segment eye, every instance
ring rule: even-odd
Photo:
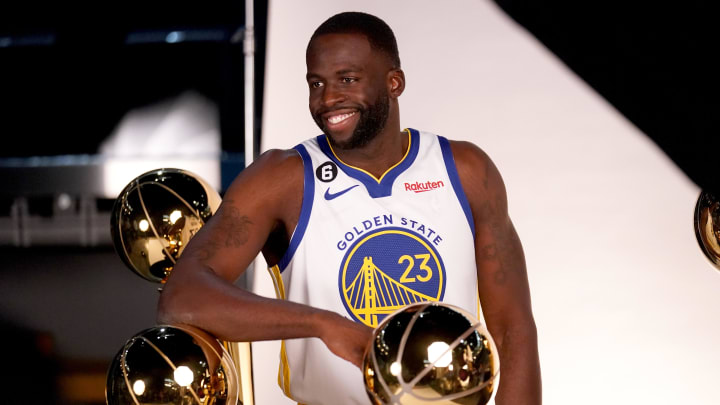
[[[358,79],[354,77],[344,77],[340,80],[345,84],[347,84],[357,82]]]
[[[314,89],[315,89],[319,88],[323,86],[323,83],[319,81],[313,81],[309,83],[309,86]]]

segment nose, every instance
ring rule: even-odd
[[[324,87],[322,94],[321,101],[324,107],[328,108],[334,106],[345,101],[346,97],[345,93],[336,86],[329,84]]]

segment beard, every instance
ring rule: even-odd
[[[389,98],[386,91],[384,94],[380,94],[374,104],[358,111],[360,115],[358,123],[351,136],[346,142],[338,142],[331,136],[327,136],[329,143],[335,148],[344,150],[348,150],[362,147],[366,145],[376,137],[384,128],[389,116]],[[320,115],[314,117],[316,124],[327,134],[327,129]]]

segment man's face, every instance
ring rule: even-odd
[[[342,149],[350,149],[364,146],[384,129],[389,113],[389,100],[387,84],[387,75],[391,67],[387,56],[372,49],[366,37],[361,34],[347,33],[349,34],[330,34],[319,36],[311,43],[307,53],[307,80],[309,87],[309,106],[313,119],[328,137],[333,146]]]

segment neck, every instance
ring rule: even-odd
[[[352,166],[360,168],[368,172],[378,179],[390,168],[399,162],[405,155],[407,151],[409,143],[409,136],[407,131],[400,131],[399,122],[393,122],[389,119],[384,130],[365,146],[348,150],[344,150],[334,149],[336,156],[345,163]]]

